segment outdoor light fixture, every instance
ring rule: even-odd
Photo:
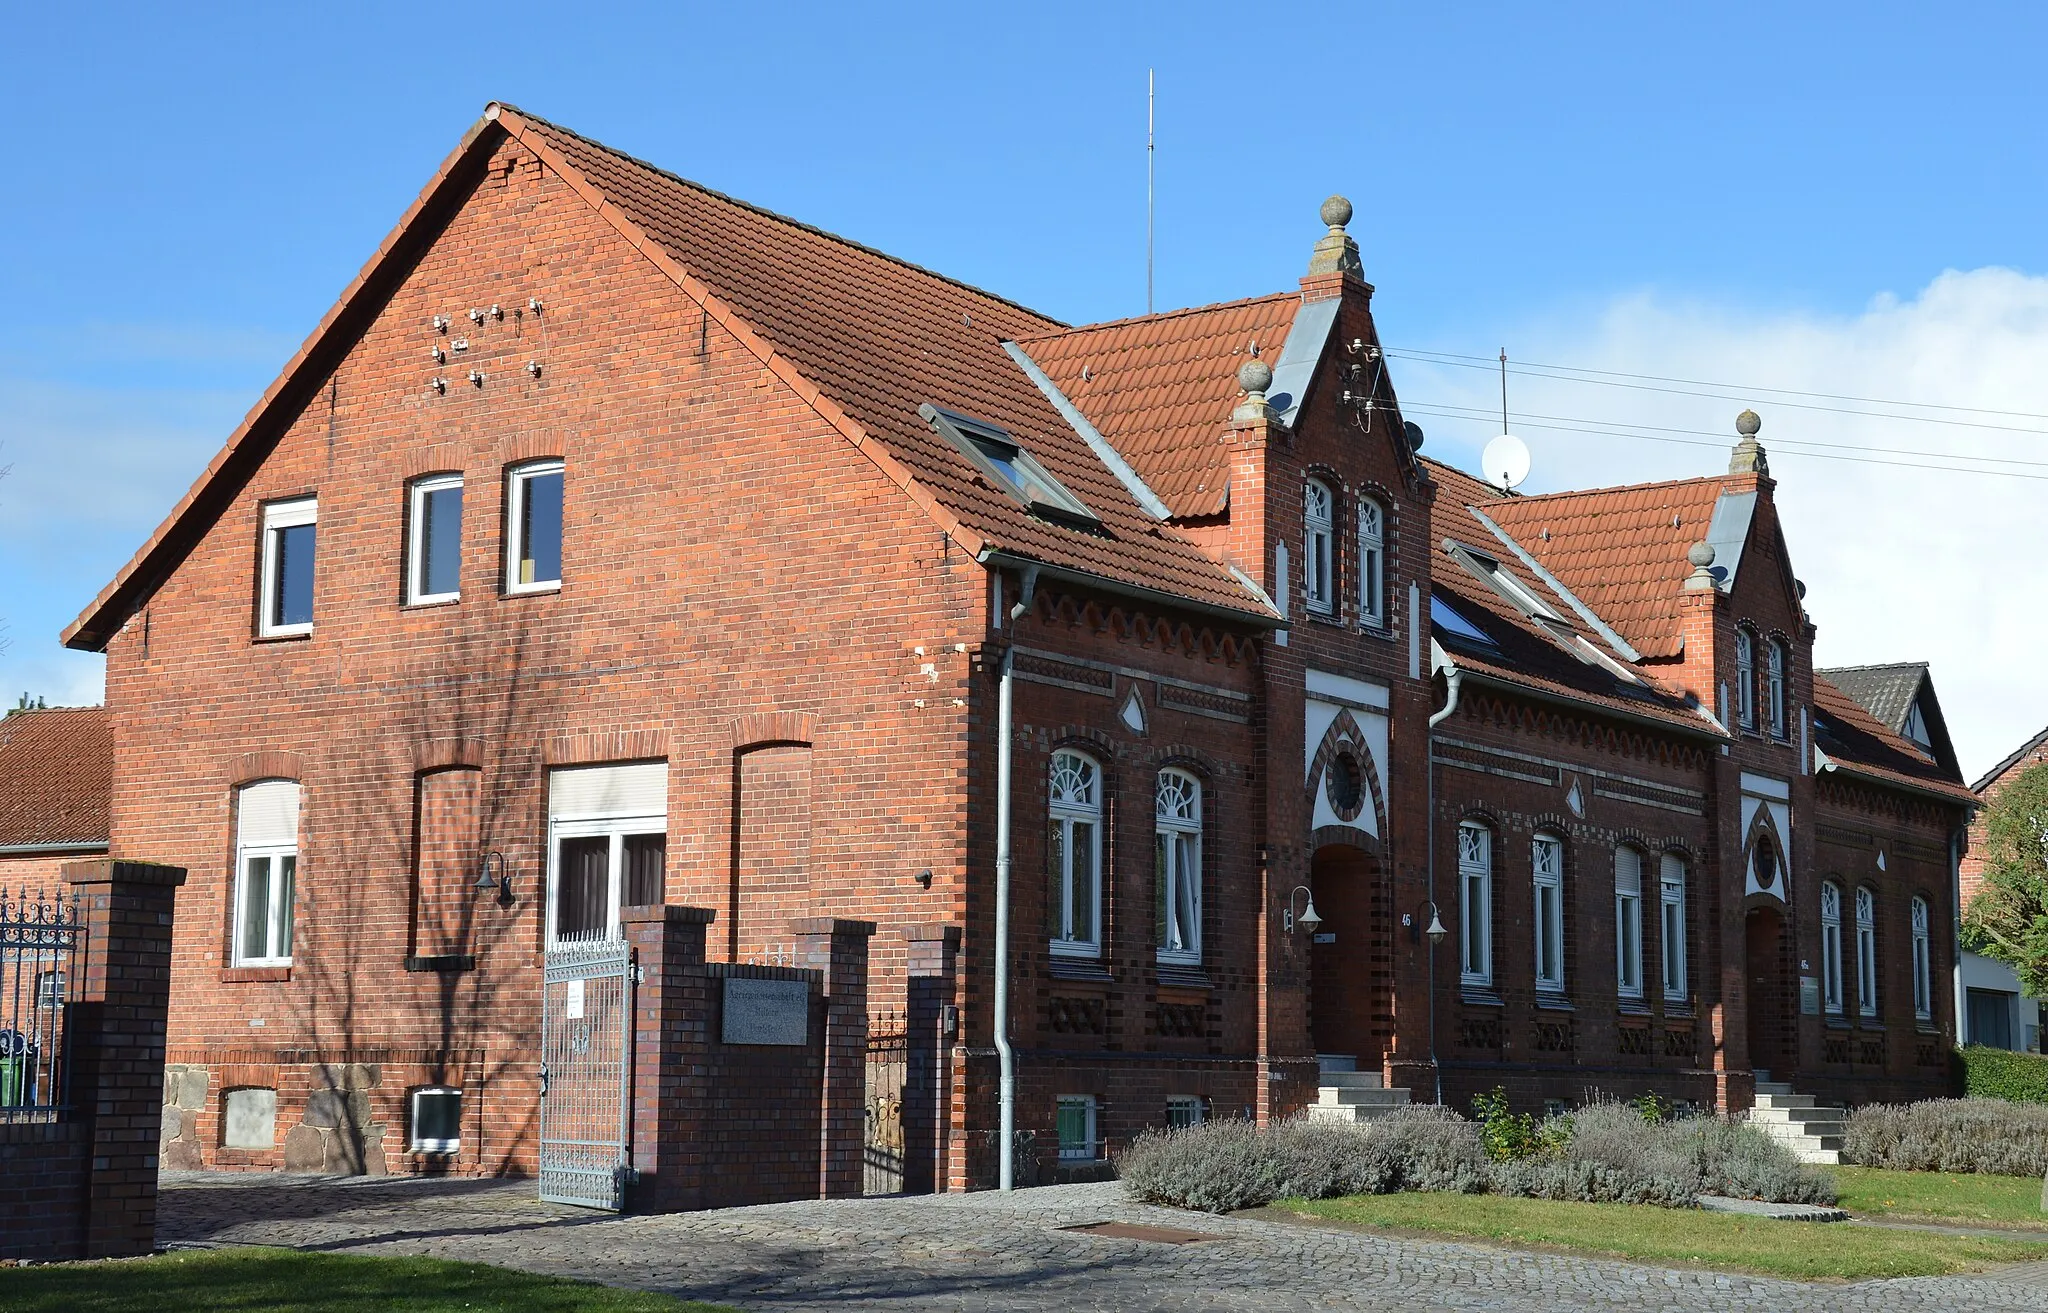
[[[479,891],[493,889],[498,889],[497,902],[502,906],[511,906],[514,900],[510,876],[502,853],[488,850],[479,862],[479,874],[472,888]]]
[[[1283,917],[1283,931],[1290,934],[1299,920],[1300,927],[1313,934],[1323,921],[1316,911],[1312,893],[1307,886],[1301,885],[1290,891]],[[1306,895],[1305,907],[1298,919],[1294,911],[1294,898],[1296,894]]]

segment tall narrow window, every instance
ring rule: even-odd
[[[1156,868],[1158,959],[1163,962],[1200,964],[1202,948],[1201,785],[1194,777],[1178,769],[1160,772],[1156,794]]]
[[[239,966],[289,966],[292,955],[301,786],[294,781],[270,780],[244,786],[237,795],[237,840],[233,945],[233,962]]]
[[[1564,849],[1562,840],[1553,835],[1539,834],[1531,841],[1534,890],[1534,961],[1537,989],[1544,992],[1559,993],[1563,992],[1565,976],[1563,948],[1563,879]]]
[[[1823,997],[1826,1011],[1831,1014],[1839,1014],[1844,1010],[1842,952],[1842,910],[1840,888],[1832,883],[1822,883],[1821,888],[1821,944]]]
[[[616,938],[621,906],[662,903],[665,858],[667,766],[666,762],[557,769],[549,778],[550,875],[547,913],[549,942]]]
[[[1306,605],[1313,612],[1326,615],[1333,613],[1335,600],[1334,495],[1329,486],[1311,479],[1305,484],[1304,507],[1304,548],[1303,577]]]
[[[1932,1021],[1933,1009],[1929,908],[1926,900],[1916,897],[1911,902],[1912,965],[1915,1015],[1923,1023]]]
[[[1643,996],[1642,909],[1642,855],[1631,847],[1619,847],[1615,855],[1615,908],[1618,993],[1624,998],[1639,999]]]
[[[1360,624],[1372,627],[1385,627],[1386,621],[1384,566],[1384,511],[1379,502],[1361,496],[1359,503],[1359,560]]]
[[[1689,997],[1687,968],[1686,869],[1683,858],[1674,853],[1665,853],[1661,858],[1660,939],[1663,996],[1667,1002],[1681,1002]]]
[[[1052,951],[1065,956],[1100,956],[1100,841],[1102,802],[1099,767],[1092,759],[1069,750],[1055,753],[1051,766],[1049,861],[1053,883],[1050,910],[1053,918]]]
[[[1737,720],[1741,728],[1754,730],[1756,723],[1756,695],[1754,639],[1748,628],[1738,627],[1736,631],[1736,677]]]
[[[1781,740],[1787,738],[1789,721],[1788,686],[1789,648],[1782,642],[1773,638],[1767,645],[1767,685],[1766,690],[1770,732],[1773,737]]]
[[[312,632],[317,499],[309,497],[267,504],[264,508],[259,617],[259,633],[266,637],[305,634]]]
[[[456,600],[459,596],[463,494],[462,475],[446,474],[417,479],[411,486],[409,513],[407,600],[415,604]]]
[[[1855,896],[1856,936],[1856,958],[1858,970],[1858,999],[1860,1016],[1875,1017],[1878,1013],[1875,931],[1875,899],[1872,890],[1867,887],[1859,887]]]
[[[1458,828],[1458,854],[1460,913],[1461,984],[1490,987],[1493,982],[1491,943],[1492,878],[1491,831],[1479,823],[1465,822]]]
[[[559,588],[562,576],[562,541],[564,494],[564,464],[558,460],[546,460],[515,467],[508,475],[507,592],[534,592]]]

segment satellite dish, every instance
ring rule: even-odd
[[[1489,442],[1482,454],[1482,468],[1487,482],[1505,491],[1515,489],[1526,477],[1530,468],[1531,459],[1529,450],[1522,440],[1511,434],[1504,433]]]

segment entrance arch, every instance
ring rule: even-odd
[[[1790,999],[1785,983],[1784,920],[1776,906],[1763,905],[1752,908],[1745,917],[1745,977],[1746,981],[1749,1061],[1752,1068],[1765,1068],[1781,1078],[1792,1068]]]
[[[1365,1071],[1379,1068],[1383,1041],[1375,1035],[1376,983],[1373,977],[1373,961],[1385,957],[1384,930],[1374,909],[1380,873],[1379,858],[1357,846],[1338,844],[1321,847],[1313,854],[1309,883],[1322,924],[1316,930],[1310,950],[1311,980],[1310,1031],[1317,1053],[1356,1055]]]

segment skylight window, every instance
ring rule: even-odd
[[[1451,637],[1491,647],[1497,646],[1492,639],[1443,599],[1431,596],[1431,619],[1433,624]]]
[[[1445,549],[1472,574],[1486,583],[1526,615],[1539,619],[1560,620],[1560,616],[1495,558],[1446,539]]]
[[[1012,497],[1034,514],[1089,527],[1098,524],[1098,518],[1040,465],[1009,432],[993,424],[927,404],[919,407],[919,414],[971,462],[990,485]]]

